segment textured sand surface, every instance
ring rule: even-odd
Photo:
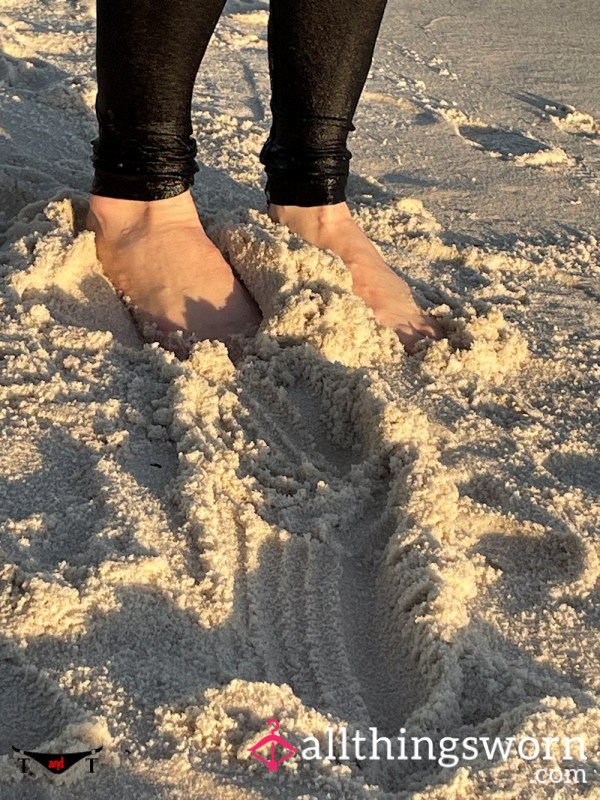
[[[212,42],[194,98],[194,124],[203,161],[194,192],[211,236],[242,277],[264,312],[264,325],[234,365],[220,343],[199,342],[186,362],[141,340],[96,259],[93,235],[83,229],[94,123],[93,8],[87,2],[0,2],[0,231],[0,437],[0,800],[131,798],[427,799],[599,797],[600,673],[598,669],[600,473],[598,465],[600,248],[597,239],[599,132],[583,70],[594,41],[583,22],[574,32],[563,3],[531,3],[532,28],[507,22],[495,1],[487,19],[473,10],[471,51],[459,30],[468,2],[453,3],[447,19],[432,0],[416,11],[391,1],[373,71],[361,107],[349,199],[364,229],[443,323],[448,339],[426,344],[411,358],[353,294],[342,262],[290,235],[264,215],[259,150],[269,126],[264,4],[231,3]],[[543,786],[532,781],[534,764],[515,755],[492,763],[483,758],[450,769],[431,761],[288,761],[273,775],[247,753],[273,715],[292,744],[345,727],[394,737],[402,726],[414,736],[585,737],[587,784]],[[81,764],[61,776],[21,775],[10,745],[46,752],[105,747],[94,777]],[[497,99],[517,73],[526,105],[510,90],[509,109],[521,102],[521,117],[508,118]],[[541,40],[564,29],[564,47],[554,53],[535,49],[534,26]],[[531,68],[502,75],[507,58]]]

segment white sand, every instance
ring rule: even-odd
[[[592,0],[581,0],[577,14],[559,0],[503,3],[390,2],[371,77],[357,119],[350,198],[362,225],[447,327],[448,340],[428,344],[412,359],[352,293],[340,261],[288,235],[264,216],[258,152],[269,126],[264,4],[231,3],[215,35],[196,89],[193,118],[203,160],[194,193],[211,235],[249,286],[265,314],[264,326],[235,366],[220,343],[199,343],[186,363],[141,340],[96,260],[93,235],[82,230],[94,122],[93,19],[89,2],[2,1],[0,5],[1,249],[0,413],[2,418],[0,529],[0,799],[121,798],[433,799],[598,797],[600,710],[598,556],[600,472],[598,466],[599,192],[597,15]],[[512,756],[505,762],[471,761],[450,770],[432,762],[287,761],[274,776],[247,753],[273,715],[292,744],[343,727],[394,736],[403,725],[410,735],[585,737],[587,785],[544,786],[532,780],[537,763]],[[21,774],[10,745],[48,753],[105,746],[93,777],[81,763],[60,777]]]

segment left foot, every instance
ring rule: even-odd
[[[418,306],[407,283],[390,268],[372,243],[355,222],[346,203],[342,202],[337,204],[307,207],[268,204],[267,213],[272,220],[285,226],[308,242],[320,248],[330,250],[342,260],[351,273],[353,282],[353,290],[374,312],[376,319],[382,324],[394,329],[408,353],[412,353],[417,342],[426,337],[437,339],[442,338],[442,331],[437,321]]]

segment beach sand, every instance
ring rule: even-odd
[[[196,343],[187,361],[142,340],[96,259],[93,233],[84,230],[94,119],[94,16],[92,3],[0,0],[0,317],[0,556],[0,800],[149,799],[443,800],[599,797],[600,672],[598,411],[600,143],[596,9],[590,0],[572,6],[558,1],[410,4],[391,0],[356,121],[349,200],[361,225],[445,328],[447,339],[424,343],[411,358],[354,294],[340,260],[305,243],[266,217],[258,154],[269,125],[265,3],[229,2],[198,78],[192,111],[202,162],[193,191],[208,231],[260,304],[265,323],[234,361],[220,342]],[[274,716],[289,743],[375,727],[381,736],[524,737],[583,737],[585,783],[567,783],[559,770],[578,765],[565,759],[479,758],[448,767],[435,760],[287,760],[272,774],[248,752]],[[104,747],[92,776],[85,761],[55,777],[35,763],[23,774],[10,746],[56,754]],[[559,769],[554,785],[535,779],[539,766]]]

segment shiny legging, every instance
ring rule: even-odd
[[[93,194],[136,200],[157,200],[185,192],[195,181],[197,144],[192,135],[191,102],[195,79],[213,31],[224,7],[224,0],[97,0],[97,101],[98,137],[93,140]],[[268,48],[271,85],[272,126],[259,156],[267,174],[266,199],[274,204],[308,206],[337,203],[344,200],[351,155],[346,145],[356,107],[368,73],[387,0],[271,0],[268,28]]]

